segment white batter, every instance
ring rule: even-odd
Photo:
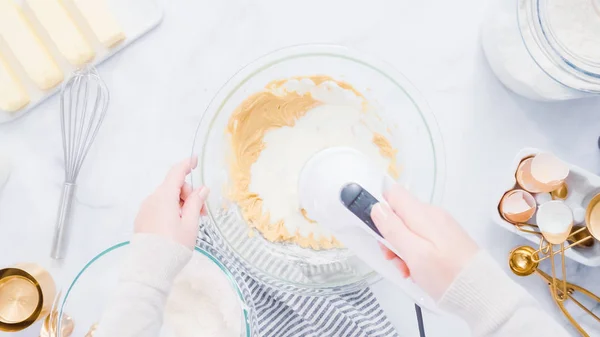
[[[385,126],[374,112],[364,96],[349,84],[323,75],[272,81],[261,91],[250,96],[237,107],[230,118],[227,129],[231,143],[230,175],[231,179],[230,196],[238,205],[243,216],[250,228],[256,229],[269,241],[294,243],[306,248],[325,249],[340,247],[341,243],[326,230],[310,219],[310,215],[300,207],[298,192],[299,175],[304,165],[312,155],[328,147],[341,146],[354,148],[372,160],[376,166],[396,177],[399,173],[396,161],[396,150],[388,140]]]
[[[298,232],[301,236],[305,237],[312,233],[317,241],[322,237],[331,238],[331,233],[319,225],[304,218],[300,210],[297,184],[300,172],[305,162],[315,153],[328,147],[337,146],[347,146],[357,149],[373,160],[385,172],[389,165],[389,161],[381,156],[379,148],[373,143],[373,133],[361,123],[364,113],[355,105],[331,105],[327,104],[311,110],[298,120],[294,127],[282,127],[268,131],[263,139],[266,145],[259,157],[252,167],[250,190],[257,193],[263,200],[263,212],[270,212],[272,219],[283,219],[287,230],[291,233]]]

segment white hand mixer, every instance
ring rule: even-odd
[[[372,207],[379,202],[385,202],[382,196],[385,187],[394,183],[393,179],[372,164],[367,156],[352,148],[344,147],[331,147],[315,154],[306,162],[300,174],[298,190],[301,207],[305,209],[309,217],[332,231],[340,242],[376,271],[399,287],[415,301],[420,332],[424,336],[420,305],[437,313],[436,304],[427,294],[409,279],[405,278],[392,262],[385,259],[378,245],[378,241],[400,256],[395,248],[381,236],[370,215]]]

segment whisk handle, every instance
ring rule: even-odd
[[[69,183],[64,183],[63,188],[56,225],[54,233],[51,254],[51,258],[56,259],[63,259],[65,256],[67,244],[68,229],[70,222],[71,208],[76,186],[75,184]]]

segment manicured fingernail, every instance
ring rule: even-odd
[[[372,218],[376,221],[384,221],[387,219],[387,215],[388,216],[381,203],[378,203],[372,208],[371,213]]]
[[[198,194],[198,196],[201,198],[199,199],[205,200],[207,197],[210,191],[211,190],[207,187],[205,186],[203,187],[202,187]]]

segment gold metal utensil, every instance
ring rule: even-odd
[[[518,276],[525,277],[536,273],[548,286],[552,298],[563,314],[583,337],[590,336],[567,310],[565,302],[572,302],[582,310],[600,323],[600,318],[577,299],[583,296],[594,301],[587,304],[591,307],[600,304],[600,298],[586,289],[571,283],[567,282],[565,254],[568,249],[575,248],[588,249],[594,245],[596,240],[600,240],[600,188],[595,189],[585,197],[581,206],[586,207],[585,225],[574,226],[573,211],[568,205],[562,206],[569,195],[569,187],[565,181],[569,173],[564,164],[546,153],[542,159],[539,155],[523,158],[515,174],[517,185],[512,188],[521,188],[531,193],[550,192],[552,200],[543,203],[537,207],[537,214],[533,220],[523,221],[511,221],[503,217],[507,221],[513,224],[518,231],[526,233],[532,238],[537,238],[539,243],[538,247],[523,246],[517,247],[510,252],[508,261],[511,271]],[[554,170],[557,176],[550,183],[545,185],[536,180],[532,161],[537,158],[538,174],[540,166],[555,166],[545,168]],[[537,267],[545,260],[550,260],[551,276]],[[498,204],[498,210],[502,216],[501,204],[508,190]],[[561,269],[563,277],[557,277],[556,269]],[[557,254],[560,261],[557,267],[555,260]],[[578,212],[577,221],[582,221]],[[545,159],[545,164],[539,160]],[[555,244],[560,249],[555,249]]]
[[[554,301],[566,317],[582,336],[586,337],[590,336],[572,316],[565,307],[564,301],[568,299],[572,301],[580,308],[593,317],[596,321],[600,322],[600,318],[573,296],[577,293],[583,294],[600,304],[600,298],[586,289],[571,283],[553,277],[538,269],[539,264],[538,251],[529,246],[521,246],[512,250],[509,255],[509,266],[512,272],[517,275],[522,277],[530,275],[534,273],[538,274],[547,284],[552,292],[556,291],[557,296],[553,296]],[[552,287],[558,282],[562,282],[566,284],[566,292],[561,288],[557,288]]]
[[[568,186],[565,181],[559,187],[551,192],[552,199],[555,200],[564,200],[567,198],[568,194]]]
[[[595,243],[595,241],[591,235],[591,234],[587,228],[583,226],[573,226],[571,234],[568,239],[569,244],[573,244],[580,241],[578,247],[583,248],[592,248]]]
[[[527,233],[536,235],[541,237],[543,236],[538,226],[534,224],[524,223],[515,223],[514,225],[519,231]]]
[[[536,271],[539,264],[536,251],[533,247],[527,246],[520,246],[512,250],[509,254],[509,266],[512,272],[517,275],[522,277],[530,275]]]
[[[25,329],[38,320],[46,316],[50,311],[56,290],[54,281],[51,276],[45,269],[38,265],[33,263],[21,263],[5,269],[0,269],[0,331],[13,332],[19,331]]]
[[[600,194],[597,194],[592,198],[587,206],[586,211],[585,221],[587,228],[593,237],[600,238]]]
[[[569,206],[562,201],[558,200],[554,200],[545,203],[539,206],[536,217],[537,223],[549,248],[549,257],[551,264],[551,271],[553,280],[557,280],[556,273],[554,245],[559,245],[560,249],[558,253],[560,257],[563,282],[562,283],[561,293],[566,293],[566,281],[565,250],[565,243],[571,234],[573,225],[573,214]],[[566,298],[559,296],[558,285],[556,281],[552,281],[552,292],[555,300],[561,301]],[[553,227],[555,228],[551,231],[548,229]],[[544,245],[543,240],[540,245]]]

